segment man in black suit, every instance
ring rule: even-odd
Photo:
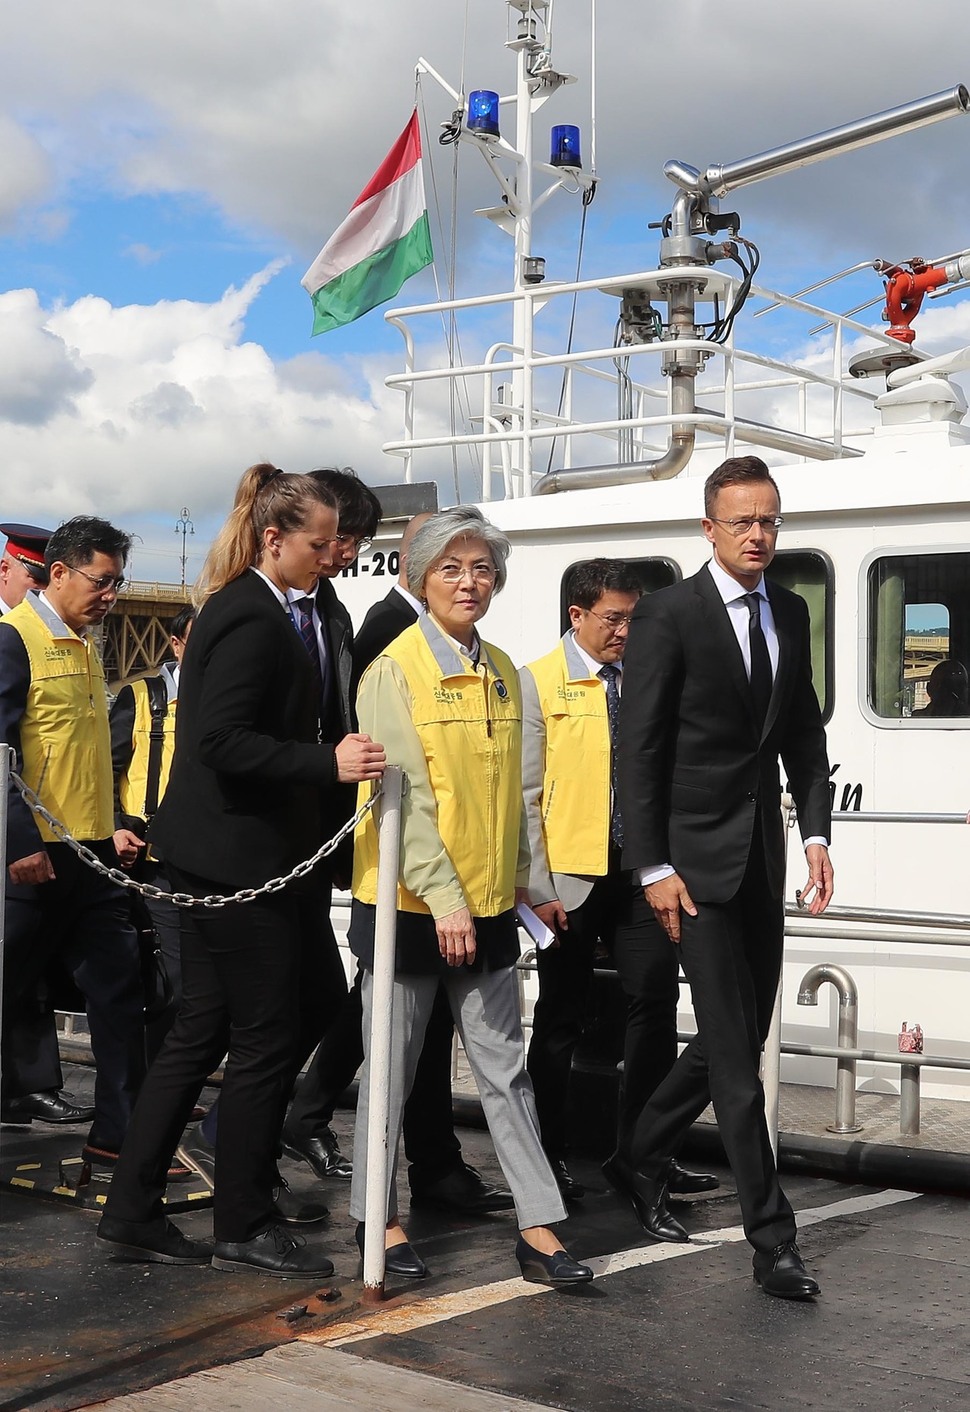
[[[815,915],[826,909],[834,881],[827,848],[831,820],[825,735],[811,677],[808,611],[802,598],[765,581],[781,521],[779,491],[762,460],[746,457],[725,461],[706,482],[704,532],[714,549],[713,560],[691,579],[641,599],[631,624],[620,718],[619,793],[625,832],[624,865],[638,870],[647,900],[679,951],[691,989],[698,1032],[642,1109],[628,1151],[615,1154],[603,1167],[608,1179],[631,1203],[647,1233],[659,1239],[688,1239],[666,1207],[666,1171],[692,1122],[713,1101],[721,1138],[737,1184],[746,1235],[754,1248],[754,1277],[767,1293],[792,1298],[814,1297],[819,1288],[799,1258],[793,1210],[780,1188],[766,1124],[758,1066],[775,999],[783,948],[785,854],[777,758],[783,758],[810,866],[806,896]]]

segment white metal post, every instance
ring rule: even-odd
[[[388,767],[384,773],[381,798],[377,806],[379,851],[375,926],[371,1029],[369,1055],[367,1162],[365,1197],[365,1239],[363,1257],[363,1299],[378,1302],[384,1293],[385,1232],[387,1213],[388,1126],[393,991],[395,962],[397,895],[399,869],[403,773],[400,767]]]

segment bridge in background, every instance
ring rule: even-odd
[[[101,647],[107,681],[114,688],[144,673],[156,671],[163,661],[170,657],[169,630],[171,622],[182,607],[191,601],[192,587],[171,584],[131,581],[126,583],[116,605],[106,619],[102,631]]]

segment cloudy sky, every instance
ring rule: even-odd
[[[379,449],[400,431],[401,399],[382,380],[401,365],[399,337],[376,311],[346,329],[310,340],[311,312],[299,278],[385,154],[415,102],[414,64],[421,55],[457,87],[512,89],[503,0],[429,0],[348,5],[329,0],[168,0],[164,6],[133,6],[117,0],[36,0],[5,5],[0,66],[0,456],[3,517],[50,523],[84,510],[105,514],[142,536],[133,567],[137,578],[178,578],[177,517],[188,506],[200,551],[222,517],[241,469],[260,458],[295,469],[349,463],[375,485],[399,479],[400,467]],[[938,0],[923,27],[893,23],[883,3],[822,0],[800,7],[750,0],[715,6],[707,0],[597,0],[596,194],[588,216],[583,277],[647,268],[656,263],[657,233],[646,228],[669,210],[672,189],[660,170],[670,156],[705,168],[970,80],[964,5]],[[789,290],[865,259],[941,255],[970,245],[969,116],[736,193],[746,232],[762,249],[761,283]],[[461,148],[457,286],[460,295],[507,285],[509,242],[493,226],[464,214],[498,199],[483,164]],[[536,127],[540,144],[548,122],[578,121],[590,153],[590,0],[554,0],[554,64],[580,78],[546,104]],[[427,78],[420,91],[436,249],[448,254],[453,150],[435,141],[452,102]],[[562,195],[538,214],[534,242],[554,279],[575,273],[580,205]],[[970,342],[970,299],[935,304],[925,317],[921,344]],[[881,291],[870,274],[831,298],[838,309]],[[434,297],[434,278],[426,271],[405,288],[400,303]],[[739,341],[772,338],[758,320]]]

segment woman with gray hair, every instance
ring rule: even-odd
[[[389,1161],[385,1268],[389,1274],[421,1278],[428,1270],[408,1243],[397,1212],[396,1165],[402,1117],[439,981],[443,980],[498,1156],[514,1199],[520,1235],[515,1251],[525,1280],[549,1284],[575,1284],[592,1278],[592,1271],[571,1258],[549,1226],[566,1218],[566,1210],[540,1140],[530,1080],[525,1072],[519,1000],[514,968],[519,952],[514,906],[525,897],[530,859],[521,788],[521,707],[517,674],[507,655],[480,639],[475,626],[505,582],[510,542],[473,507],[454,507],[431,518],[414,536],[408,558],[408,585],[427,611],[372,663],[361,680],[357,704],[361,727],[383,741],[389,763],[403,767],[409,786],[403,802],[388,1136]],[[377,867],[376,827],[370,814],[357,829],[350,944],[363,970],[365,1066],[359,1088],[350,1209],[363,1250],[368,1114],[367,1101]]]

